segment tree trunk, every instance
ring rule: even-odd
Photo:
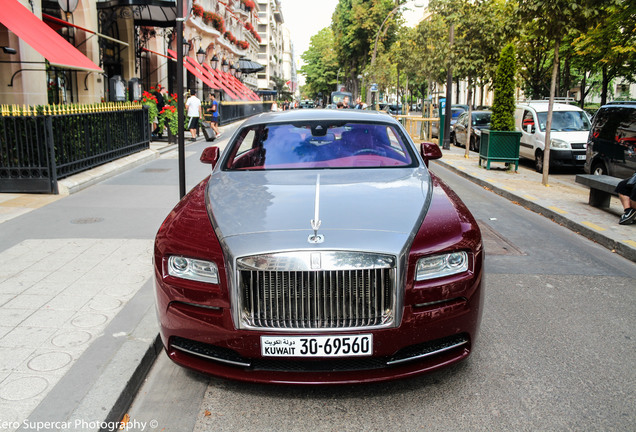
[[[468,77],[467,101],[469,109],[468,108],[467,136],[465,148],[465,158],[469,158],[470,144],[470,140],[472,132],[472,98],[473,94],[472,87],[472,81],[471,77]],[[457,140],[455,135],[455,141]]]
[[[550,146],[551,138],[550,140],[551,129],[556,83],[558,77],[559,51],[560,39],[558,36],[555,42],[553,68],[550,89],[550,95],[546,127],[544,151],[542,185],[548,186],[548,180],[550,161]]]
[[[586,81],[586,77],[587,73],[588,72],[584,71],[580,86],[580,108],[584,110],[586,91],[585,93]]]
[[[607,71],[607,67],[605,64],[602,69],[602,81],[601,102],[601,106],[606,104],[607,102],[609,79]]]
[[[459,76],[456,80],[456,93],[455,104],[460,104],[460,80]]]

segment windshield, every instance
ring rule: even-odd
[[[590,131],[590,123],[586,114],[582,111],[554,111],[553,114],[551,129],[553,131]],[[547,119],[547,112],[538,112],[538,117],[541,130],[545,130]]]
[[[491,121],[491,113],[477,113],[473,114],[473,126],[489,126]]]
[[[244,128],[231,145],[230,156],[223,169],[230,170],[265,170],[288,169],[340,168],[395,167],[414,166],[417,162],[410,146],[395,125],[341,122],[337,124],[312,122],[304,124],[262,124]]]

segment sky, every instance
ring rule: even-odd
[[[339,0],[281,0],[281,7],[285,24],[290,31],[294,47],[294,51],[298,67],[300,64],[300,57],[309,47],[311,37],[319,32],[323,28],[330,26],[332,15]],[[411,8],[411,11],[407,11],[404,15],[409,26],[414,26],[417,22],[418,16],[422,16],[422,9]]]

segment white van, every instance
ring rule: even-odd
[[[550,167],[578,167],[582,168],[586,161],[586,146],[590,125],[589,117],[586,112],[575,106],[562,103],[554,103],[551,131]],[[548,100],[544,101],[531,101],[518,104],[515,113],[515,122],[516,130],[522,133],[520,145],[520,156],[535,161],[535,169],[542,173],[543,165],[543,156],[545,141],[545,127],[547,122],[548,106]]]

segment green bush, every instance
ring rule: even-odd
[[[499,62],[494,81],[494,98],[492,110],[492,116],[491,129],[499,131],[515,131],[514,117],[515,107],[515,85],[516,63],[514,46],[508,43],[502,50],[500,55]]]

